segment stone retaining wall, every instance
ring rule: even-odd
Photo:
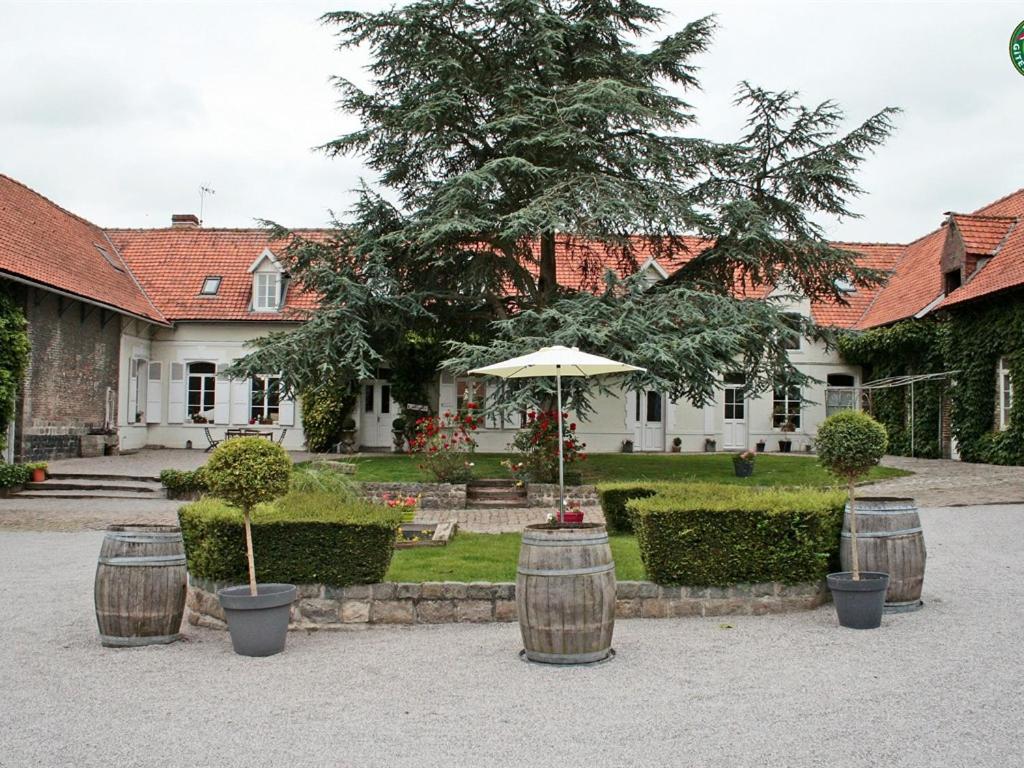
[[[293,605],[290,629],[337,629],[348,625],[371,624],[434,624],[438,623],[516,621],[515,583],[453,582],[385,583],[338,588],[322,585],[303,585],[299,587],[299,600]],[[616,618],[668,618],[694,616],[758,615],[816,608],[829,598],[824,582],[787,585],[777,583],[745,584],[728,587],[665,587],[643,581],[620,581],[617,585]],[[215,591],[228,585],[191,577],[188,595],[189,621],[194,625],[224,628],[223,615]]]
[[[528,506],[535,507],[550,507],[554,509],[557,505],[559,490],[558,484],[527,483]],[[566,486],[564,497],[566,501],[579,501],[582,506],[586,507],[598,505],[598,496],[596,486],[592,485],[580,485],[578,486]]]
[[[466,507],[466,484],[399,482],[359,482],[363,495],[372,498],[378,498],[384,494],[399,496],[420,496],[420,509],[450,509]]]

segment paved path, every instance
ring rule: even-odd
[[[914,472],[911,476],[891,479],[870,485],[863,490],[864,495],[895,495],[914,497],[919,506],[958,506],[984,504],[1024,503],[1024,466],[1000,466],[945,460],[913,459],[902,457],[885,457],[882,464]]]
[[[92,612],[92,582],[100,533],[0,533],[0,581],[4,586],[5,615],[0,646],[0,765],[7,767],[208,766],[259,768],[494,766],[541,768],[668,766],[823,768],[1003,768],[1020,764],[1024,711],[1024,668],[1020,663],[1020,639],[1024,634],[1024,585],[1019,552],[1024,533],[1024,506],[924,510],[929,559],[922,612],[885,618],[882,629],[866,633],[837,628],[831,607],[783,616],[619,621],[615,630],[616,660],[593,668],[557,669],[519,662],[518,628],[513,624],[382,627],[332,633],[292,634],[285,654],[263,660],[235,657],[225,633],[185,626],[187,641],[168,647],[116,650],[99,647]]]

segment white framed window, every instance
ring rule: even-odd
[[[251,380],[251,393],[250,420],[260,423],[278,423],[280,414],[281,396],[281,389],[280,376],[272,375],[254,375]]]
[[[790,424],[794,430],[801,429],[801,395],[800,388],[795,386],[788,387],[775,389],[773,395],[773,407],[772,412],[773,428],[782,429]]]
[[[997,380],[998,384],[998,393],[999,429],[1004,430],[1008,428],[1010,423],[1010,417],[1013,405],[1013,384],[1007,358],[1001,357],[998,362]]]
[[[785,349],[791,351],[800,351],[802,347],[802,335],[799,331],[802,326],[801,317],[798,313],[785,313],[783,322],[786,326],[795,330],[797,333],[790,334],[786,334],[782,341]]]
[[[847,410],[854,410],[856,406],[856,399],[855,378],[848,374],[827,374],[826,403],[826,418],[836,413]]]
[[[201,362],[192,362],[187,365],[187,388],[186,415],[189,420],[199,423],[213,423],[215,416],[216,394],[216,363],[203,361]]]
[[[260,312],[273,312],[278,311],[280,303],[280,295],[281,275],[276,272],[258,272],[254,275],[253,292],[253,310]]]

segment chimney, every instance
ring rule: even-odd
[[[173,214],[171,218],[171,224],[172,228],[199,228],[200,224],[199,219],[195,214]]]

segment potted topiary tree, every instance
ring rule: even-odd
[[[407,427],[407,420],[403,417],[398,417],[392,421],[392,430],[394,447],[396,453],[404,453],[407,439],[406,431]]]
[[[843,411],[828,418],[819,426],[816,442],[820,463],[833,474],[846,481],[849,493],[847,509],[851,542],[851,571],[834,573],[827,576],[828,587],[832,591],[840,626],[858,629],[872,629],[880,626],[889,578],[888,573],[860,571],[858,550],[855,493],[855,482],[877,464],[884,454],[888,443],[886,428],[866,414],[856,411]]]
[[[682,438],[677,436],[678,437],[673,438],[671,451],[677,453],[681,452]]]
[[[296,587],[288,584],[257,584],[251,526],[251,512],[258,504],[270,501],[288,492],[292,464],[287,452],[279,445],[260,437],[243,437],[226,440],[217,446],[203,472],[211,494],[242,510],[249,581],[248,586],[227,587],[218,591],[219,600],[224,611],[235,652],[246,656],[267,656],[283,651],[290,615],[290,607],[296,597]]]

